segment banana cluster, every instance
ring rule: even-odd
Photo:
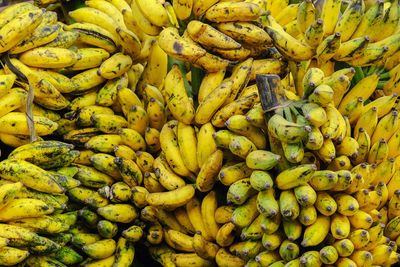
[[[0,266],[97,266],[116,267],[137,265],[136,251],[147,251],[153,260],[164,266],[179,267],[193,266],[248,267],[313,266],[390,266],[399,263],[400,227],[400,131],[398,95],[400,75],[399,2],[353,0],[349,2],[337,0],[313,1],[252,0],[247,1],[187,0],[160,1],[156,0],[86,0],[85,6],[68,12],[73,24],[63,24],[52,10],[52,0],[15,4],[0,13],[0,51],[5,68],[0,71],[0,141],[15,148],[0,164]],[[281,101],[265,116],[263,90],[256,85],[256,75],[273,75],[275,83],[270,85]],[[31,144],[33,124],[37,140]]]
[[[296,61],[303,61],[310,60],[313,65],[323,69],[331,69],[336,61],[345,62],[353,66],[362,67],[374,65],[379,66],[386,64],[387,59],[393,57],[398,50],[398,40],[400,36],[398,32],[399,13],[399,4],[396,0],[391,3],[382,1],[351,1],[343,5],[341,0],[320,1],[316,7],[312,1],[303,1],[297,4],[284,5],[278,16],[267,16],[263,24],[274,45],[285,58]]]

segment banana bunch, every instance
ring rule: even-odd
[[[140,266],[144,251],[162,266],[390,266],[399,262],[400,226],[400,134],[398,94],[399,68],[399,1],[327,0],[323,1],[253,0],[244,1],[188,0],[159,1],[87,0],[85,6],[68,12],[74,23],[65,25],[51,9],[50,0],[16,4],[0,13],[0,50],[4,67],[0,72],[0,141],[14,149],[0,163],[0,266]],[[267,122],[256,78],[260,74],[272,74],[277,78],[273,88],[280,98],[288,101],[270,112]],[[38,140],[31,143],[33,126]]]
[[[362,67],[374,65],[382,66],[386,64],[391,65],[397,60],[395,55],[398,50],[398,35],[399,9],[399,4],[396,0],[384,4],[384,1],[374,1],[370,6],[364,0],[352,1],[345,4],[341,1],[332,0],[320,2],[316,4],[311,1],[304,0],[297,4],[289,4],[284,0],[278,15],[270,8],[270,14],[263,18],[263,27],[272,40],[273,44],[286,59],[294,61],[306,61],[311,60],[312,64],[322,69],[331,69],[335,61],[343,61],[353,66]],[[381,34],[384,28],[386,33]]]
[[[233,62],[238,61],[242,61],[250,57],[259,57],[266,60],[257,64],[259,68],[255,69],[255,73],[259,73],[280,74],[285,67],[285,63],[281,61],[281,57],[277,51],[272,48],[272,40],[268,34],[263,29],[261,23],[266,13],[266,6],[257,2],[265,2],[263,1],[225,1],[221,2],[215,1],[184,1],[173,1],[173,6],[176,16],[185,23],[187,23],[186,28],[183,32],[174,27],[168,27],[163,29],[159,35],[159,43],[161,48],[171,57],[191,63],[193,66],[204,69],[209,73],[222,72]],[[200,20],[201,15],[206,21]],[[195,19],[190,19],[192,13]]]

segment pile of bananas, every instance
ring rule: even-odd
[[[0,48],[2,68],[0,72],[0,141],[13,149],[0,164],[0,266],[142,266],[145,251],[154,261],[146,264],[180,267],[193,266],[247,267],[272,266],[334,266],[345,267],[368,266],[392,266],[400,261],[400,146],[399,95],[400,91],[400,1],[342,0],[310,1],[254,0],[250,1],[186,0],[163,1],[157,0],[85,0],[85,6],[70,11],[67,18],[58,15],[51,0],[16,4],[0,12]],[[259,77],[267,77],[277,100],[273,109],[265,110],[264,88],[259,87]]]

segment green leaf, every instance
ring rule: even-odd
[[[192,88],[192,92],[193,96],[197,96],[200,88],[201,82],[205,74],[203,70],[195,67],[192,64],[191,68],[192,82],[191,81]],[[195,97],[192,99],[196,102],[194,103],[195,109],[198,105],[197,97]]]

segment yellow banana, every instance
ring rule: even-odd
[[[357,1],[353,1],[349,4],[344,12],[337,22],[336,25],[334,32],[341,32],[341,38],[342,42],[345,42],[349,40],[352,36],[355,31],[356,31],[357,27],[361,21],[364,13],[365,7],[364,1],[358,0]]]
[[[24,52],[20,57],[21,62],[29,66],[45,68],[59,68],[68,67],[76,63],[79,57],[76,53],[70,50],[65,48],[51,47],[38,47],[31,50]]]
[[[61,26],[57,24],[53,24],[49,25],[45,25],[41,27],[39,26],[30,36],[23,40],[9,51],[10,54],[18,54],[22,52],[24,52],[30,49],[49,43],[54,40],[57,36],[61,29]]]
[[[112,53],[116,51],[118,42],[117,43],[118,37],[107,30],[100,25],[93,24],[89,22],[80,22],[65,26],[65,30],[75,31],[79,33],[79,37],[78,40],[84,43],[100,48],[105,49],[108,53]],[[78,52],[79,54],[79,49]]]
[[[98,71],[101,76],[107,79],[112,79],[118,77],[124,73],[130,68],[132,64],[132,60],[130,56],[125,55],[121,53],[117,53],[112,56],[104,61],[100,66]]]
[[[88,23],[96,25],[103,28],[111,34],[116,41],[117,43],[119,39],[116,30],[118,26],[117,22],[107,14],[97,9],[90,7],[83,7],[69,12],[69,14],[75,21],[83,23]]]
[[[174,0],[172,3],[174,11],[175,11],[177,17],[181,20],[185,20],[190,17],[194,3],[194,1],[192,0]]]
[[[324,239],[327,234],[328,234],[330,225],[330,218],[322,215],[319,215],[315,223],[309,226],[305,229],[303,240],[301,243],[302,247],[314,246],[321,243]]]
[[[31,218],[40,217],[44,215],[50,214],[54,211],[53,207],[49,206],[41,200],[33,199],[22,198],[20,199],[14,199],[10,201],[8,205],[3,208],[0,213],[0,219],[3,221],[18,220],[16,219]]]
[[[285,32],[284,32],[282,28],[278,28],[278,29],[270,27],[271,26],[266,26],[265,29],[272,39],[275,46],[283,55],[290,59],[299,61],[303,60],[307,60],[311,58],[314,53],[311,47],[305,45],[301,43],[297,40]]]
[[[2,38],[0,44],[0,52],[2,53],[7,51],[19,43],[32,33],[41,22],[43,13],[43,11],[39,9],[30,10],[24,9],[27,11],[24,13],[16,13],[17,15],[3,26],[0,30],[0,35]]]
[[[184,123],[189,124],[191,123],[195,115],[193,106],[190,102],[185,89],[183,77],[181,72],[178,66],[174,65],[165,78],[164,90],[165,90],[168,99],[167,104],[168,108],[176,119]]]
[[[242,21],[253,21],[257,20],[260,16],[265,15],[266,12],[257,5],[252,3],[246,2],[221,2],[212,6],[207,10],[205,14],[205,18],[211,21],[216,22]],[[196,11],[195,6],[193,10],[196,16]]]
[[[195,191],[193,185],[187,185],[171,191],[166,192],[162,192],[152,193],[146,195],[146,200],[150,205],[159,207],[167,209],[173,209],[185,205],[194,195]],[[175,197],[179,195],[179,198]]]

